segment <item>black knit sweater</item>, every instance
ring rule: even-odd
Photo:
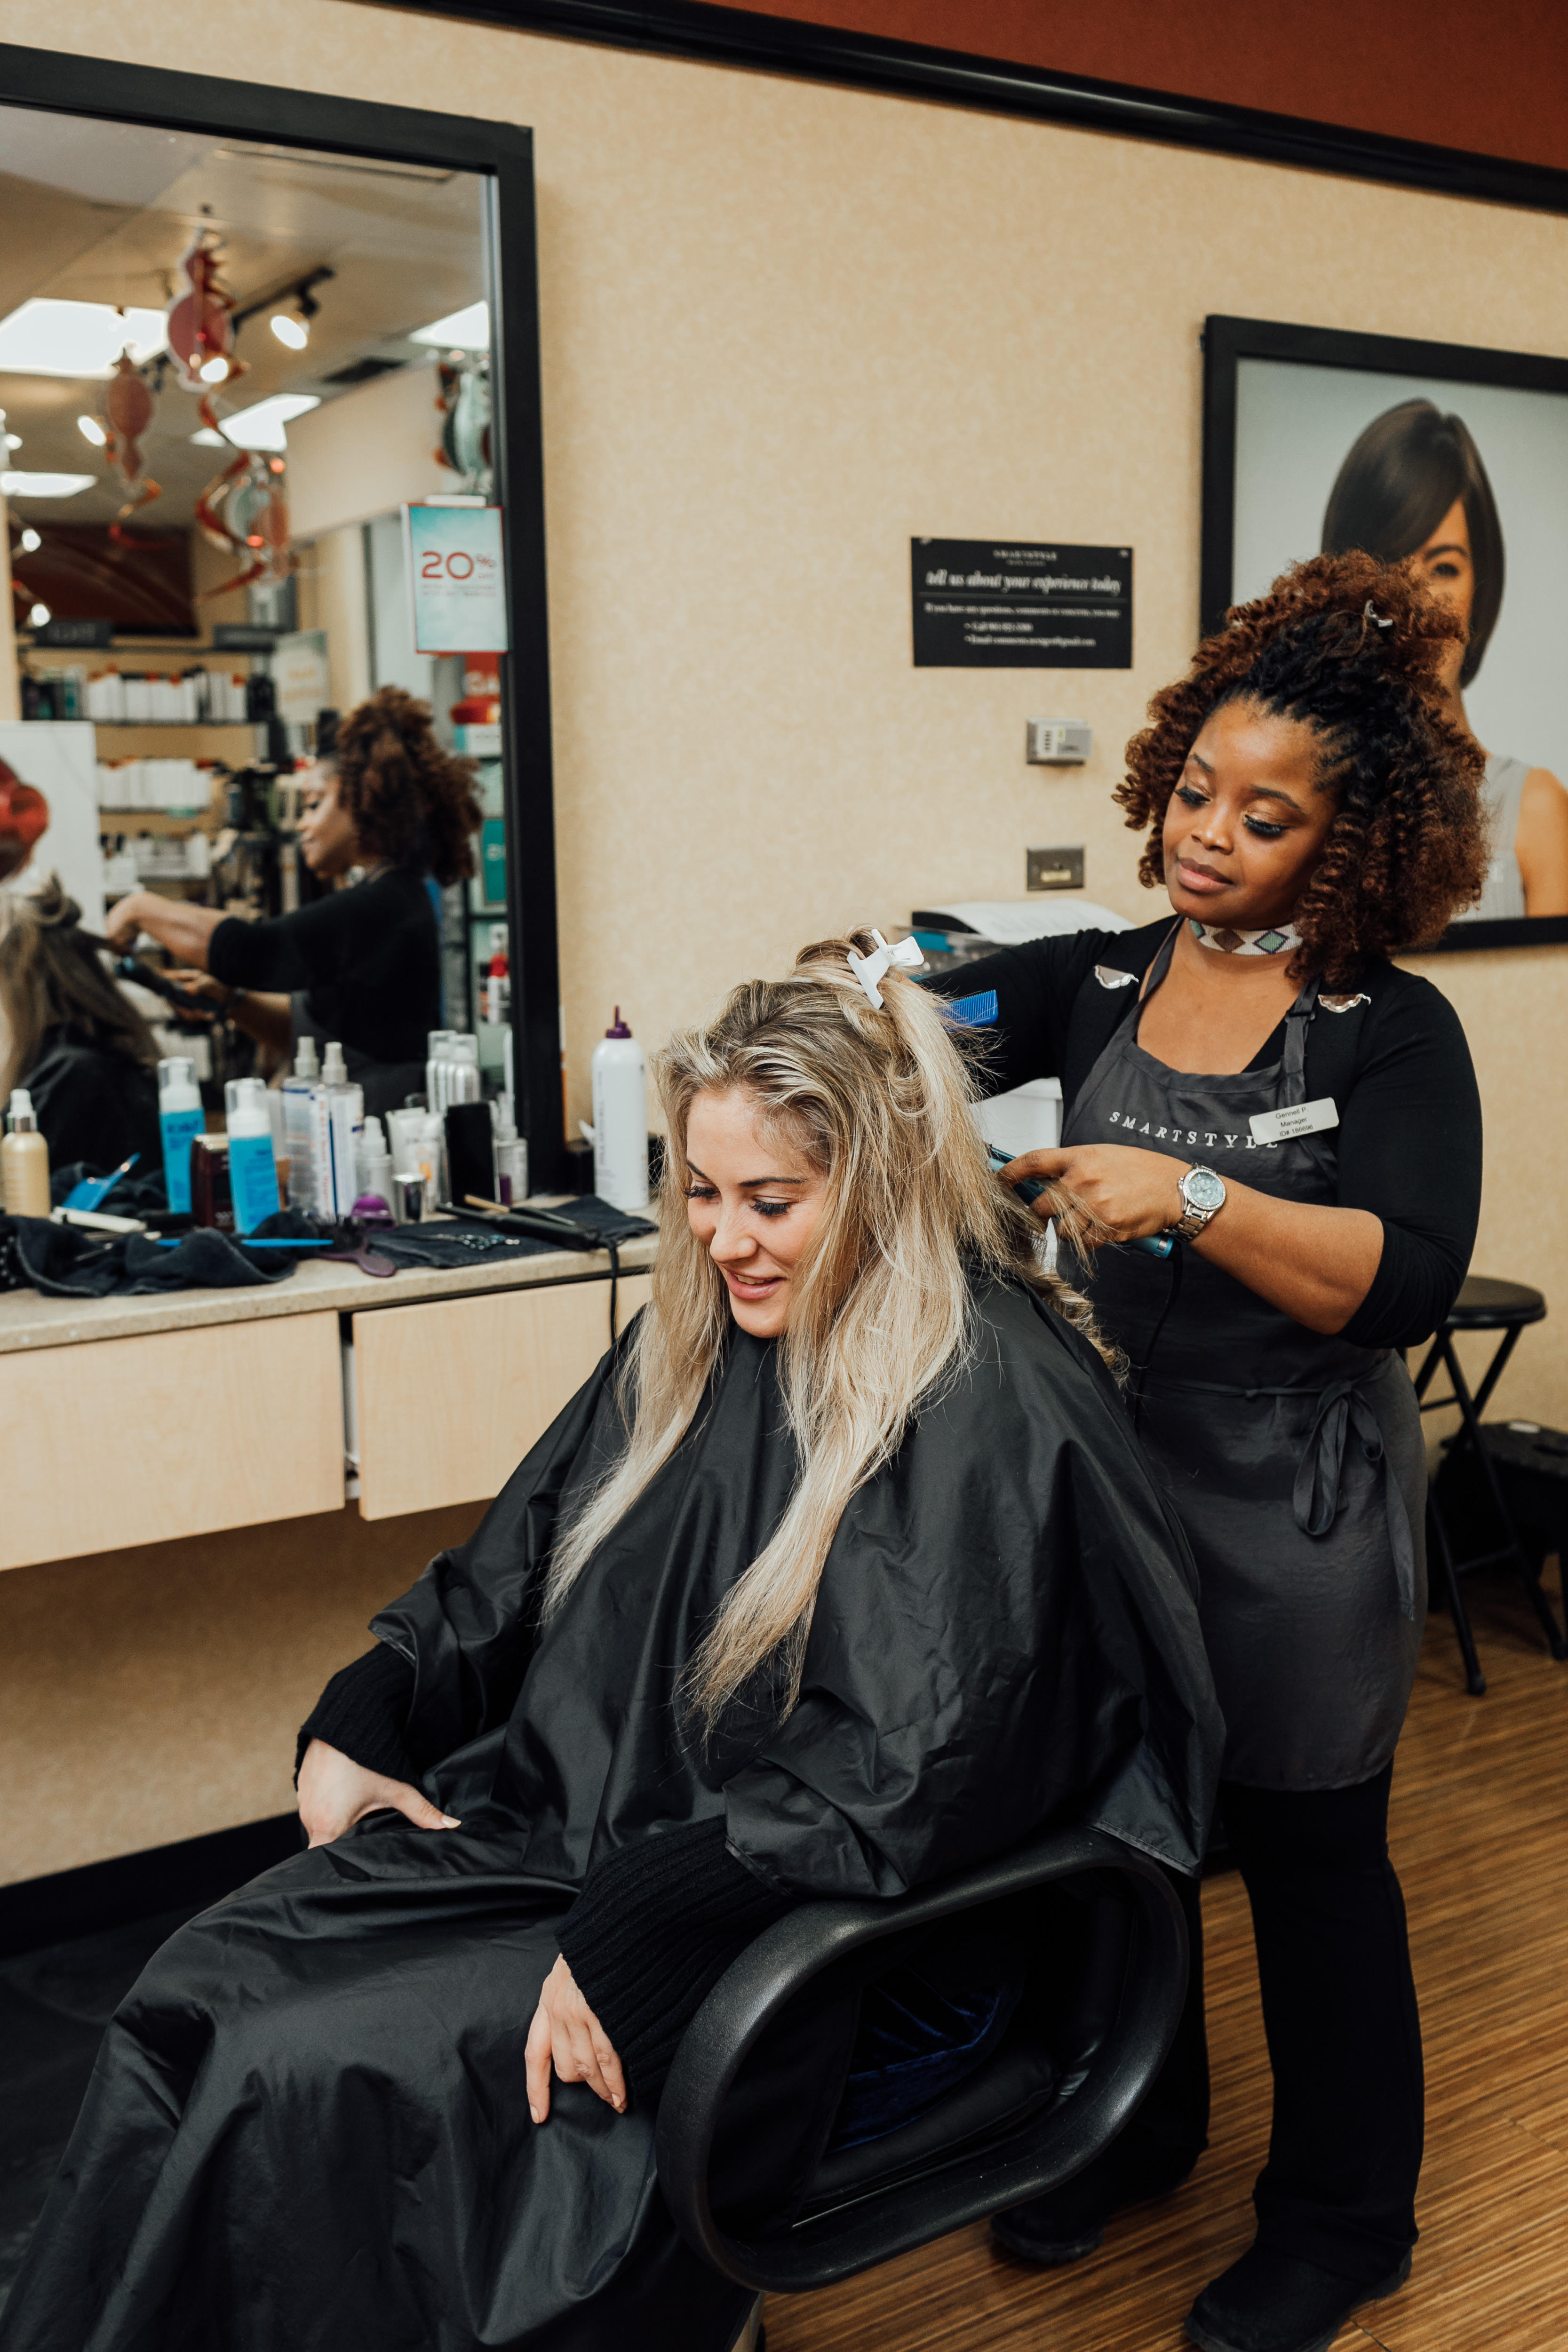
[[[661,1832],[603,1856],[593,1867],[560,1929],[561,1948],[575,1980],[621,2059],[633,2100],[656,2101],[683,2031],[726,1968],[763,1929],[794,1907],[793,1900],[766,1887],[728,1847],[722,1817]],[[405,1728],[414,1687],[414,1670],[397,1653],[380,1643],[333,1676],[298,1737],[300,1761],[311,1738],[320,1738],[366,1769],[395,1780],[416,1783],[421,1765],[406,1748]]]

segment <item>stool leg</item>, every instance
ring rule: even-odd
[[[1478,1654],[1439,1506],[1429,1489],[1427,1502],[1428,1554],[1437,1562],[1464,1664],[1468,1690],[1473,1696],[1486,1694],[1487,1681],[1479,1667]]]
[[[1467,1438],[1479,1460],[1504,1538],[1503,1549],[1520,1576],[1554,1660],[1568,1659],[1568,1646],[1537,1575],[1532,1570],[1482,1433],[1479,1411],[1490,1395],[1518,1335],[1514,1329],[1497,1352],[1478,1396],[1472,1399],[1449,1338],[1443,1339],[1443,1353],[1461,1416],[1464,1433],[1452,1450],[1457,1457]]]

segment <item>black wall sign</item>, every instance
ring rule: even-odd
[[[111,644],[111,623],[109,619],[52,618],[48,622],[36,625],[31,632],[34,646],[40,648],[68,648],[107,649]]]
[[[913,657],[915,667],[1131,668],[1132,658],[1132,553],[1129,548],[919,539],[912,541]]]

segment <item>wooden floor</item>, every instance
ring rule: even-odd
[[[1399,2297],[1367,2308],[1341,2331],[1337,2352],[1562,2352],[1568,2344],[1568,1666],[1550,1661],[1521,1600],[1472,1580],[1468,1587],[1489,1692],[1468,1697],[1446,1615],[1429,1626],[1412,1710],[1395,1769],[1392,1845],[1407,1899],[1425,2034],[1428,2124],[1414,2276]],[[1251,2240],[1250,2185],[1267,2150],[1268,2082],[1245,1892],[1234,1874],[1212,1879],[1204,1890],[1215,2095],[1212,2147],[1178,2196],[1113,2221],[1099,2253],[1068,2269],[1042,2273],[1008,2261],[976,2227],[818,2295],[768,2299],[767,2352],[1177,2352],[1192,2297]]]

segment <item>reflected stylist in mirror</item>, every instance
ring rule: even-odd
[[[989,1083],[999,1089],[1057,1075],[1064,1095],[1063,1147],[1022,1157],[1005,1173],[1062,1183],[1113,1237],[1079,1272],[1103,1330],[1124,1349],[1138,1433],[1196,1556],[1203,1625],[1228,1731],[1221,1809],[1250,1896],[1275,2085],[1269,2161],[1257,2185],[1257,2243],[1199,2296],[1187,2332],[1206,2352],[1289,2352],[1328,2342],[1352,2307],[1399,2287],[1409,2268],[1423,2136],[1419,2032],[1399,1887],[1384,1843],[1392,1764],[1409,1696],[1425,1611],[1425,1451],[1419,1412],[1401,1353],[1443,1320],[1467,1270],[1479,1212],[1481,1127],[1474,1073],[1457,1016],[1436,990],[1388,959],[1439,933],[1483,880],[1479,747],[1442,712],[1435,687],[1464,628],[1403,568],[1352,553],[1302,564],[1200,646],[1186,677],[1156,696],[1116,797],[1147,838],[1140,878],[1168,895],[1170,912],[1143,929],[1047,939],[942,976],[970,1023],[994,1022]],[[999,2219],[995,2233],[1016,2253],[1047,2263],[1088,2253],[1119,2208],[1175,2188],[1205,2146],[1209,2102],[1199,1969],[1167,2067],[1120,2142],[1068,2185]],[[1117,1244],[1163,1232],[1179,1241],[1164,1262]]]
[[[275,919],[253,922],[138,890],[117,902],[107,928],[111,940],[128,946],[144,930],[183,962],[210,976],[211,992],[246,1032],[287,1057],[300,1036],[342,1041],[350,1079],[363,1088],[366,1113],[382,1116],[424,1087],[426,1034],[441,1023],[440,938],[426,877],[445,887],[475,872],[472,839],[483,817],[472,786],[473,762],[448,754],[434,738],[429,707],[395,687],[385,687],[343,718],[330,757],[318,761],[310,772],[300,831],[300,852],[313,875],[336,886],[328,895]]]

